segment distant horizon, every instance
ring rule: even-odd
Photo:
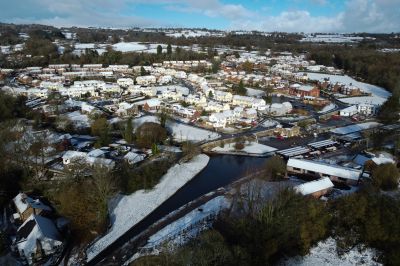
[[[137,27],[144,28],[204,28],[225,31],[247,30],[251,31],[301,33],[340,33],[344,34],[357,33],[387,33],[398,32],[400,28],[400,5],[398,0],[275,0],[260,1],[256,0],[241,1],[237,0],[139,0],[89,0],[85,1],[77,0],[34,0],[16,1],[0,0],[1,5],[0,16],[5,23],[50,25],[57,27],[64,27],[127,28]]]
[[[57,26],[48,24],[36,23],[17,23],[0,21],[0,24],[9,24],[21,26],[24,25],[28,25],[49,26],[60,29],[65,28],[67,29],[72,28],[97,29],[118,30],[135,30],[133,29],[145,30],[203,30],[221,32],[249,32],[272,33],[276,33],[299,34],[318,34],[327,35],[331,34],[338,35],[344,35],[375,34],[386,34],[388,35],[393,34],[395,35],[400,34],[400,31],[396,32],[299,32],[277,31],[270,31],[254,30],[250,29],[246,30],[242,29],[225,29],[211,28],[199,27],[163,26],[158,27],[154,26],[134,26],[118,27],[96,26],[81,26],[77,25],[65,26]]]

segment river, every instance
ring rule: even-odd
[[[217,189],[228,185],[246,175],[254,172],[263,167],[267,159],[265,158],[242,156],[224,155],[211,155],[208,165],[196,176],[155,210],[129,230],[112,244],[105,249],[89,262],[88,265],[94,265],[100,263],[103,259],[134,237],[170,213],[201,196]]]

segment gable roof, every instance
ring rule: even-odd
[[[40,209],[48,211],[51,211],[52,209],[41,201],[39,200],[41,199],[34,199],[28,196],[24,193],[19,193],[13,200],[14,203],[19,212],[22,213],[26,211],[29,207],[31,207],[35,209]]]
[[[361,174],[361,171],[336,165],[332,165],[320,162],[313,161],[307,160],[303,160],[290,158],[288,161],[287,166],[290,167],[298,168],[319,173],[337,177],[354,180],[358,180]]]
[[[295,187],[295,191],[300,193],[303,195],[307,195],[320,191],[334,187],[334,185],[331,180],[327,177],[309,182],[304,183]]]
[[[29,262],[31,259],[31,254],[35,252],[37,246],[38,240],[41,244],[43,249],[47,254],[53,251],[58,246],[62,245],[62,238],[52,220],[41,216],[35,215],[31,215],[17,231],[17,235],[19,238],[17,245],[19,251],[24,253]]]

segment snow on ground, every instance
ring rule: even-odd
[[[289,116],[285,117],[279,117],[280,120],[285,121],[297,121],[302,120],[308,118],[308,116]]]
[[[93,43],[76,43],[74,47],[76,48],[74,49],[93,49],[95,48],[95,44]]]
[[[315,42],[336,43],[352,43],[361,41],[365,38],[361,37],[355,36],[346,36],[339,34],[320,34],[314,35],[308,34],[303,37],[300,41],[301,42]]]
[[[356,97],[340,98],[339,101],[350,105],[367,104],[382,105],[386,100],[385,98],[374,96],[363,96],[359,97]]]
[[[219,196],[212,199],[198,208],[190,212],[181,218],[168,225],[150,237],[147,244],[142,248],[153,248],[156,246],[162,245],[167,240],[172,238],[172,240],[168,241],[170,246],[180,246],[184,244],[189,240],[196,236],[203,229],[201,226],[203,221],[210,215],[214,215],[218,214],[222,210],[228,208],[230,204],[229,200],[223,196]],[[140,253],[136,253],[131,259],[124,263],[124,265],[128,265],[133,261],[139,258],[141,255]],[[157,250],[154,250],[154,253],[157,253]],[[188,230],[189,227],[193,227],[192,228]],[[199,211],[200,208],[203,211]],[[186,231],[183,233],[184,229]]]
[[[280,124],[277,121],[273,120],[267,120],[265,121],[260,125],[263,127],[267,128],[274,127]]]
[[[293,266],[309,266],[332,265],[348,266],[359,265],[383,265],[373,260],[378,255],[374,249],[368,248],[362,250],[358,250],[357,247],[347,252],[340,257],[337,253],[337,246],[336,242],[333,238],[329,238],[324,241],[319,242],[318,245],[311,249],[309,254],[303,257],[299,256],[290,258],[278,264],[278,265]]]
[[[85,128],[90,127],[90,121],[89,117],[85,114],[81,114],[80,111],[74,111],[65,115],[71,120],[75,127],[80,128]]]
[[[142,51],[148,49],[148,46],[141,44],[137,42],[119,42],[121,43],[117,43],[112,46],[114,50],[122,52],[127,52]]]
[[[209,141],[217,139],[220,137],[220,134],[208,130],[195,127],[183,123],[179,123],[170,120],[166,122],[166,127],[170,130],[175,141],[179,142],[190,141],[194,142]],[[143,124],[143,123],[148,122],[160,123],[158,117],[154,116],[144,116],[133,120],[134,128],[136,128]]]
[[[216,147],[211,150],[214,152],[222,152],[220,153],[227,152],[244,152],[252,154],[264,154],[272,152],[277,150],[278,149],[272,147],[254,142],[249,142],[251,143],[246,143],[244,148],[241,150],[236,150],[235,147],[235,143],[233,143],[225,144],[224,147]]]
[[[143,124],[148,122],[159,123],[160,123],[158,117],[154,116],[143,116],[139,118],[133,120],[133,125],[135,129],[142,125]]]
[[[187,163],[181,164],[177,164],[168,170],[168,171],[162,178],[159,184],[156,185],[154,189],[150,191],[140,190],[130,195],[124,196],[120,196],[114,209],[110,211],[110,215],[112,226],[109,232],[87,249],[87,259],[89,261],[105,248],[144,218],[158,207],[184,185],[199,173],[208,163],[209,159],[208,155],[200,154]]]
[[[160,244],[168,238],[172,236],[176,236],[183,230],[194,224],[198,223],[206,217],[212,214],[217,214],[221,210],[229,207],[229,203],[228,199],[223,196],[219,196],[214,198],[203,205],[187,214],[183,217],[168,225],[158,232],[150,237],[147,246],[152,246]],[[183,244],[185,241],[181,242],[178,244]],[[202,211],[198,210],[202,208]]]
[[[260,97],[265,96],[265,92],[261,90],[249,88],[246,88],[247,92],[247,95],[253,97]]]
[[[337,106],[335,104],[331,103],[327,105],[320,111],[317,113],[324,113],[334,110]]]
[[[220,134],[207,130],[191,126],[184,124],[168,121],[166,126],[172,131],[172,135],[175,141],[179,142],[190,141],[194,142],[209,141],[217,139],[220,137]]]
[[[322,80],[326,78],[329,78],[330,82],[335,83],[341,83],[349,86],[351,84],[359,88],[365,92],[370,93],[375,96],[386,99],[390,97],[391,93],[380,87],[373,85],[357,81],[354,79],[346,75],[335,75],[316,73],[310,73],[306,72],[306,73],[311,80]]]

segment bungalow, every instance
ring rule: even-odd
[[[38,199],[34,199],[28,196],[24,193],[20,193],[13,199],[13,203],[16,209],[18,215],[14,215],[14,218],[18,218],[22,221],[24,221],[30,216],[33,214],[38,215],[45,212],[51,212],[52,210],[51,208]]]
[[[20,256],[24,260],[30,265],[44,265],[45,259],[54,254],[62,251],[63,245],[62,238],[57,228],[52,220],[38,215],[31,215],[21,226],[17,231],[17,235],[14,244],[18,251]]]
[[[296,159],[290,158],[287,164],[287,170],[288,174],[303,174],[312,176],[320,178],[323,177],[327,177],[331,179],[331,181],[347,183],[348,184],[353,185],[358,183],[362,171],[354,169],[340,166],[336,165],[332,165],[321,162],[300,159]]]
[[[294,190],[299,193],[305,196],[309,195],[315,197],[315,198],[319,198],[324,195],[328,193],[334,186],[333,182],[327,177],[325,177],[320,179],[305,183],[294,187]]]

